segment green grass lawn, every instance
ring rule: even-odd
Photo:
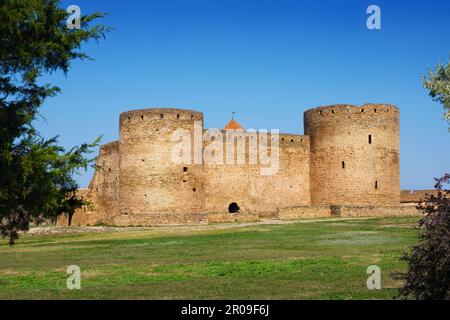
[[[25,235],[11,248],[2,240],[0,247],[0,299],[392,299],[396,294],[400,283],[391,279],[390,272],[405,270],[406,264],[399,261],[399,256],[417,241],[416,217],[302,221],[286,224],[261,224],[249,226],[234,225],[223,228],[207,226],[202,227],[154,228],[149,229],[49,235]],[[66,270],[69,265],[78,265],[82,270],[81,290],[67,290],[66,285]],[[368,290],[366,285],[368,265],[378,265],[382,272],[382,290]]]

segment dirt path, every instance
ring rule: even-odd
[[[75,226],[71,227],[53,226],[43,226],[33,227],[26,233],[32,235],[36,234],[41,235],[84,233],[120,232],[141,231],[148,231],[152,230],[163,231],[193,231],[220,230],[232,228],[239,228],[262,225],[277,225],[299,223],[309,223],[333,221],[358,220],[365,219],[373,219],[373,217],[365,217],[363,218],[323,218],[313,219],[291,220],[268,219],[255,222],[235,223],[206,224],[202,225],[190,225],[170,226],[148,227],[125,227],[103,226]]]

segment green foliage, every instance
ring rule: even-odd
[[[436,180],[437,195],[427,195],[421,204],[417,207],[424,215],[418,224],[422,231],[419,244],[412,248],[411,252],[404,254],[402,260],[408,261],[408,271],[403,274],[396,274],[398,278],[405,280],[405,284],[400,290],[400,296],[406,299],[412,298],[421,300],[440,299],[450,300],[450,190],[443,190],[443,186],[450,183],[450,174],[446,173],[442,178]],[[434,71],[428,67],[428,78],[423,76],[423,84],[433,99],[444,106],[444,119],[450,122],[450,62],[446,65],[438,64]]]
[[[424,214],[423,218],[419,221],[419,226],[422,230],[420,237],[420,243],[412,248],[411,252],[404,255],[401,259],[408,262],[408,269],[406,273],[397,275],[399,278],[405,280],[405,284],[400,290],[400,296],[407,299],[412,298],[420,300],[450,300],[450,191],[446,190],[442,190],[443,185],[450,182],[450,174],[446,174],[445,176],[437,180],[436,187],[438,190],[438,195],[427,195],[424,200],[418,207]]]
[[[71,213],[85,202],[75,194],[78,186],[73,177],[75,173],[91,164],[92,160],[84,157],[99,143],[99,139],[89,144],[84,144],[67,151],[57,145],[57,136],[46,141],[32,125],[39,112],[39,108],[46,99],[58,93],[59,88],[50,84],[42,84],[38,81],[43,74],[58,71],[68,72],[72,60],[90,58],[80,50],[81,44],[93,39],[98,41],[110,29],[102,25],[88,26],[95,19],[105,17],[100,13],[82,16],[80,29],[69,30],[66,25],[67,14],[58,0],[2,0],[0,6],[0,174],[0,234],[4,237],[8,237],[11,245],[18,237],[18,231],[27,230],[30,222],[39,223],[47,219],[54,219],[63,212]]]
[[[428,76],[423,76],[423,84],[425,88],[429,91],[429,95],[433,98],[433,100],[442,104],[445,110],[444,115],[445,120],[450,122],[450,61],[445,65],[439,63],[434,70],[428,67]]]

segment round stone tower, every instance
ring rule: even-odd
[[[313,204],[340,205],[399,205],[400,201],[399,134],[399,111],[397,107],[385,104],[366,104],[362,106],[346,105],[335,105],[320,107],[308,110],[304,114],[304,120],[305,134],[310,135],[311,151],[311,198]]]
[[[156,108],[124,112],[120,116],[120,156],[119,193],[120,213],[124,215],[170,213],[191,213],[204,211],[204,204],[202,171],[202,165],[195,165],[193,156],[194,152],[194,123],[197,127],[196,131],[202,132],[203,126],[203,114],[197,111],[176,109]],[[172,138],[177,129],[190,134],[188,142],[191,150],[192,160],[189,164],[174,162],[173,156],[174,150],[181,143]]]

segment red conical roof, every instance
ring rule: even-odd
[[[244,130],[244,128],[234,119],[233,119],[228,122],[228,123],[224,128],[223,130],[235,130],[240,129]]]

